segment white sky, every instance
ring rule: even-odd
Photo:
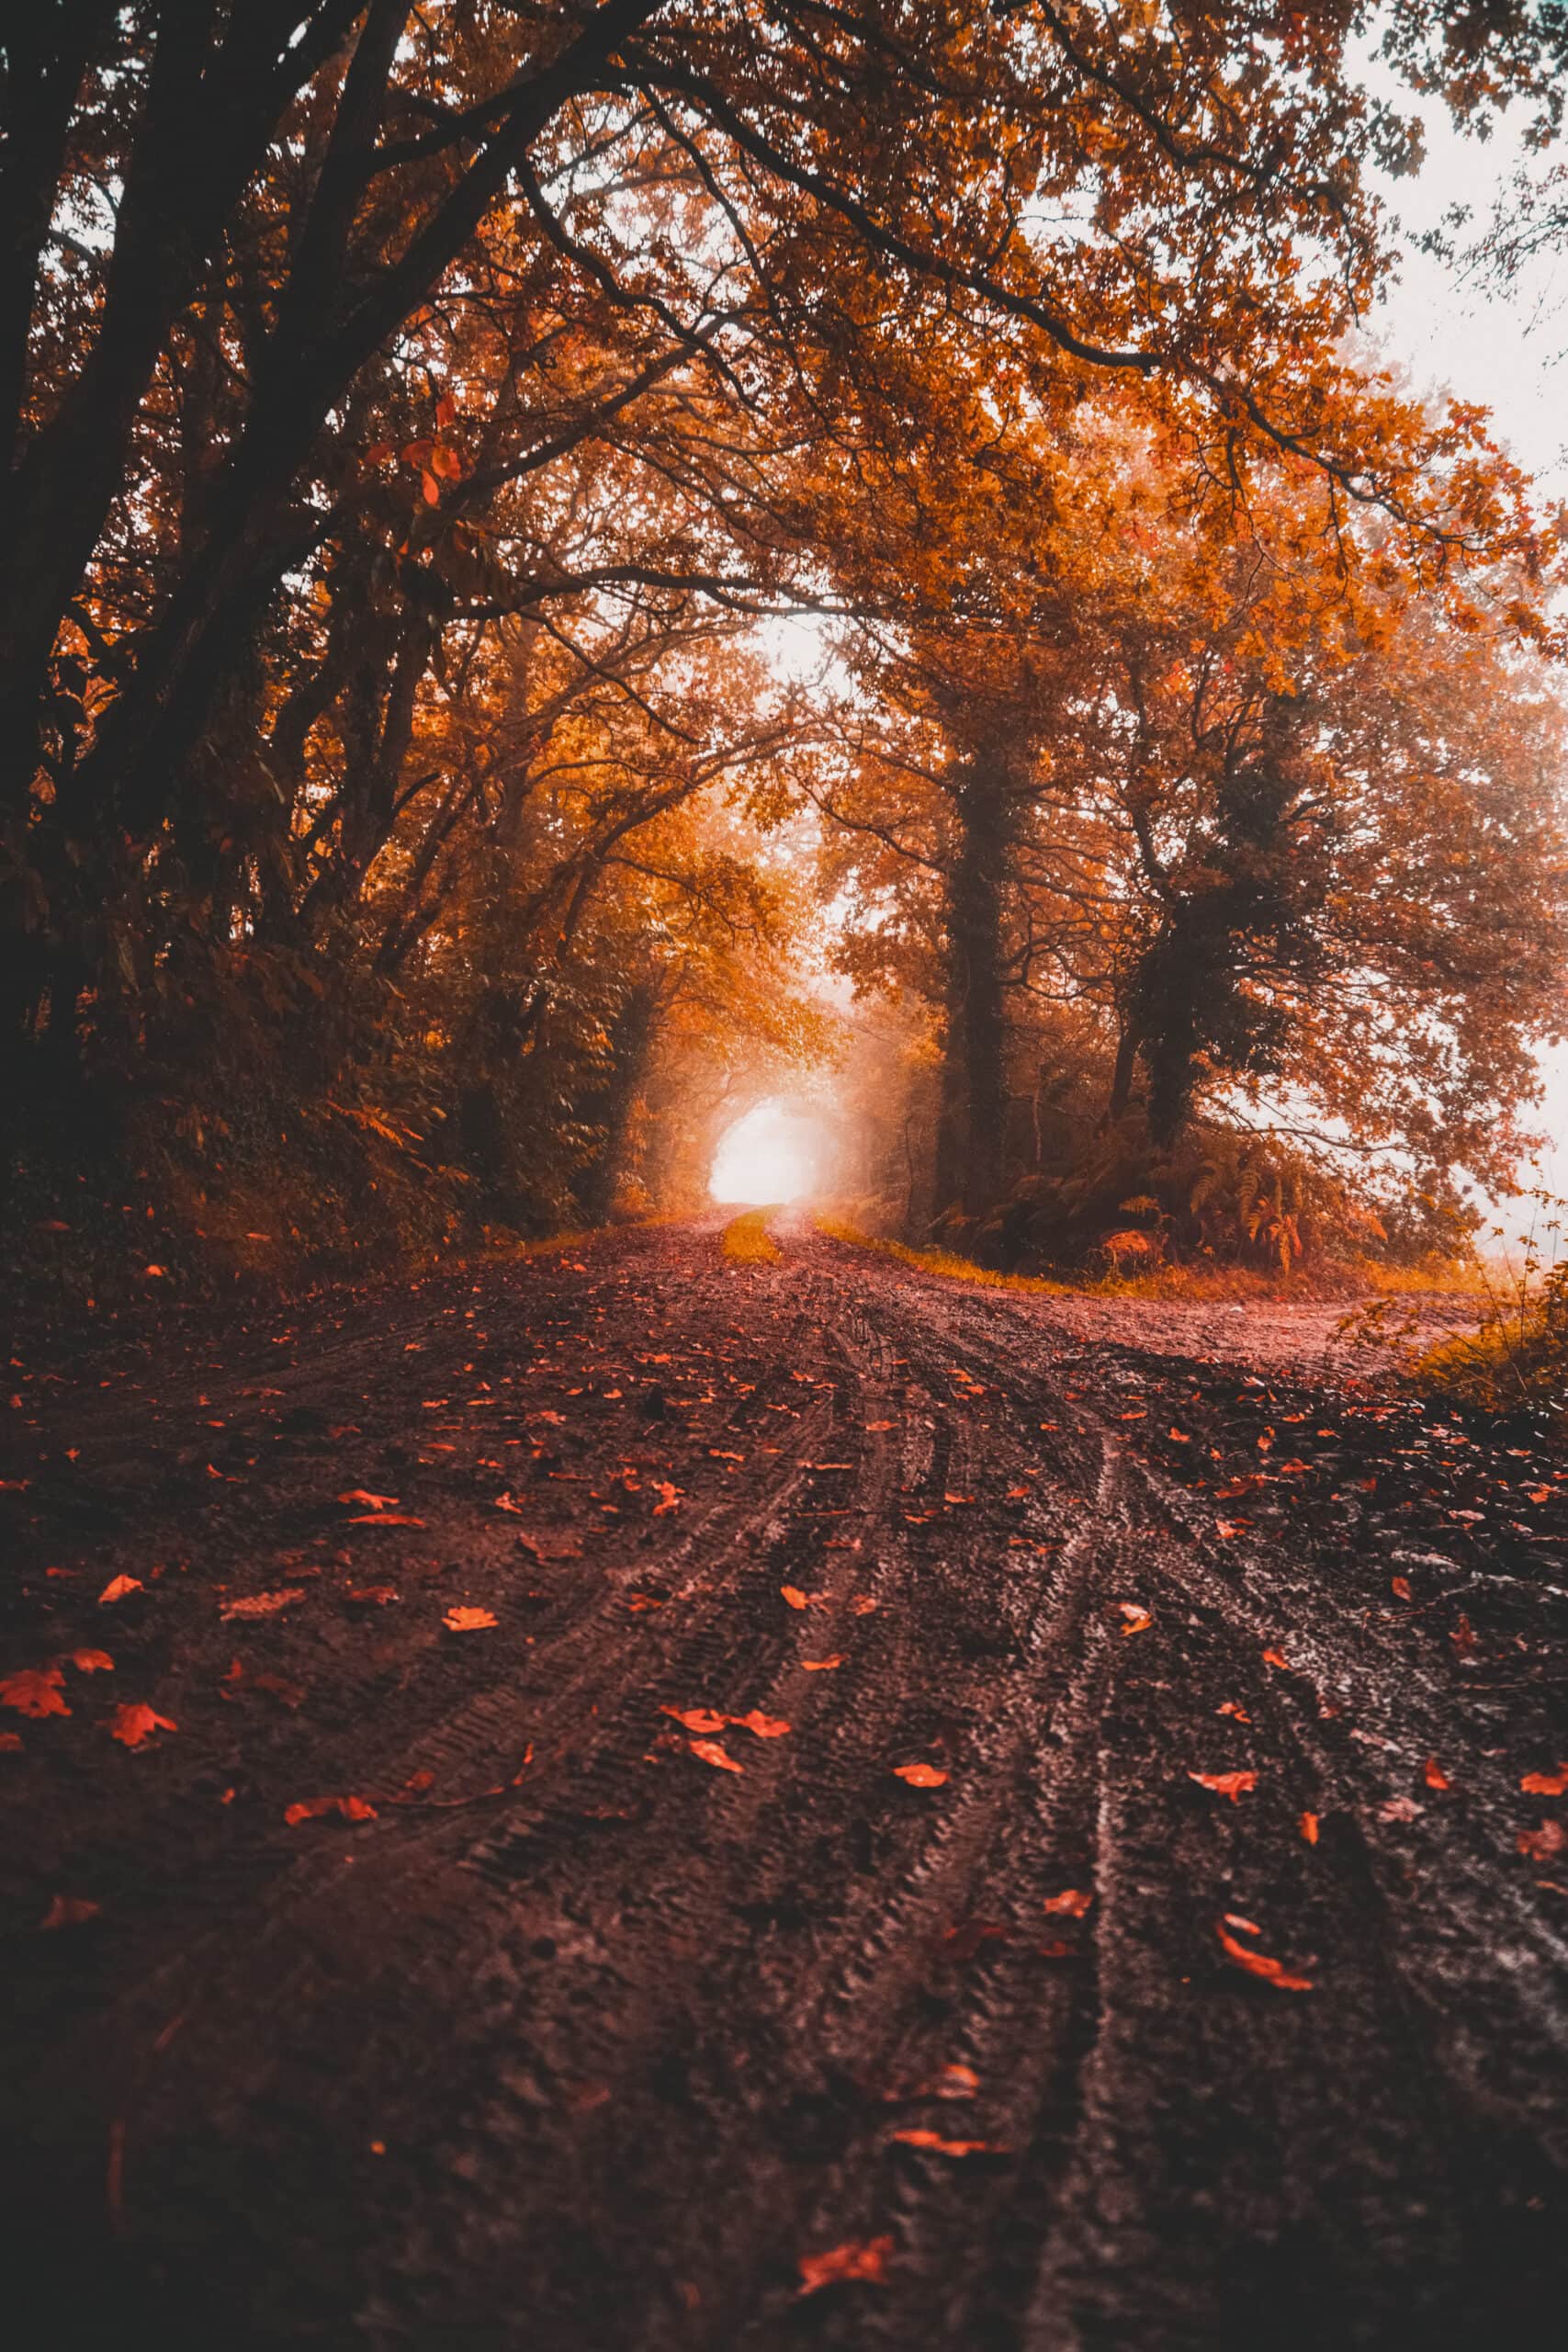
[[[1537,481],[1545,503],[1568,497],[1568,255],[1543,263],[1506,300],[1456,268],[1412,250],[1404,260],[1400,282],[1371,324],[1383,348],[1406,369],[1417,392],[1450,390],[1491,407],[1497,435]],[[1427,162],[1418,178],[1385,184],[1386,199],[1412,238],[1438,224],[1455,202],[1471,205],[1477,226],[1484,225],[1522,153],[1517,128],[1506,120],[1486,141],[1458,134],[1441,107],[1417,108],[1409,93],[1375,70],[1366,78],[1393,97],[1404,112],[1420,111],[1426,127]],[[1553,1190],[1568,1190],[1568,1046],[1543,1055],[1546,1099],[1534,1123],[1552,1138],[1538,1176]],[[1498,1213],[1511,1231],[1519,1219],[1519,1204]]]

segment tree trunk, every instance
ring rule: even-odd
[[[950,991],[946,1058],[957,1081],[949,1094],[949,1069],[944,1068],[944,1101],[961,1101],[961,1165],[953,1171],[957,1182],[939,1187],[943,1198],[958,1197],[970,1216],[983,1215],[997,1204],[1005,1188],[1006,1116],[1006,1031],[1001,928],[1009,841],[1007,803],[1002,779],[993,769],[971,768],[954,798],[961,831],[959,851],[949,882]]]

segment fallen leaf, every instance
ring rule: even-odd
[[[1244,1532],[1246,1521],[1215,1521],[1215,1532],[1221,1539],[1229,1540]]]
[[[24,1744],[20,1736],[14,1732],[6,1731],[0,1734],[0,1753],[17,1753],[24,1752]]]
[[[1262,1653],[1263,1662],[1281,1671],[1291,1671],[1290,1662],[1278,1648],[1265,1648]]]
[[[1457,1656],[1462,1658],[1472,1655],[1477,1646],[1477,1639],[1467,1615],[1461,1611],[1455,1624],[1449,1632],[1449,1640]]]
[[[1190,1771],[1187,1777],[1218,1795],[1224,1796],[1234,1803],[1238,1803],[1240,1794],[1256,1788],[1258,1776],[1254,1770],[1240,1770],[1217,1774],[1207,1774]]]
[[[693,1734],[710,1735],[722,1731],[730,1719],[724,1714],[712,1710],[698,1708],[684,1710],[670,1705],[662,1705],[660,1711],[672,1718]]]
[[[340,1504],[364,1504],[368,1510],[378,1513],[395,1508],[400,1498],[393,1495],[381,1495],[364,1489],[352,1489],[339,1495],[336,1498]]]
[[[781,1588],[782,1596],[791,1608],[802,1611],[809,1605],[807,1597],[804,1590],[793,1585],[785,1585]]]
[[[821,1659],[801,1659],[799,1663],[804,1670],[812,1672],[837,1669],[843,1662],[842,1654],[837,1654]]]
[[[125,1702],[118,1708],[110,1724],[111,1736],[129,1748],[138,1748],[156,1731],[177,1731],[175,1723],[156,1713],[151,1706],[141,1702]]]
[[[1083,1917],[1094,1901],[1093,1892],[1089,1890],[1069,1889],[1044,1900],[1043,1906],[1045,1913],[1066,1915],[1077,1917]]]
[[[0,1682],[0,1704],[37,1720],[55,1715],[69,1715],[72,1712],[60,1694],[64,1672],[56,1663],[43,1668],[23,1669]]]
[[[145,1589],[141,1579],[120,1574],[113,1578],[99,1596],[99,1605],[111,1604],[122,1600],[133,1591]]]
[[[422,1529],[427,1524],[423,1519],[413,1515],[389,1512],[374,1512],[352,1517],[343,1524],[352,1526],[404,1526]]]
[[[886,2266],[896,2243],[890,2234],[865,2241],[851,2241],[819,2255],[803,2256],[798,2260],[803,2282],[800,2291],[804,2296],[840,2280],[880,2284],[886,2282]]]
[[[1428,1757],[1424,1767],[1424,1777],[1427,1786],[1435,1791],[1449,1791],[1453,1784],[1434,1758]]]
[[[960,2158],[977,2154],[992,2154],[1008,2153],[999,2144],[982,2140],[951,2140],[929,2129],[911,2128],[894,2131],[890,2135],[890,2140],[950,2157]]]
[[[878,1606],[877,1599],[869,1595],[861,1595],[853,1598],[851,1604],[852,1613],[858,1616],[874,1612]]]
[[[345,1597],[352,1604],[381,1607],[396,1603],[399,1600],[398,1590],[389,1584],[375,1584],[366,1587],[349,1589]]]
[[[742,1715],[732,1716],[728,1719],[731,1724],[746,1728],[760,1738],[775,1738],[784,1736],[792,1728],[787,1721],[768,1716],[758,1710],[754,1709]]]
[[[348,1822],[363,1822],[378,1817],[376,1806],[357,1795],[322,1797],[312,1800],[297,1802],[285,1808],[284,1818],[287,1825],[291,1826],[335,1813]]]
[[[1519,1853],[1538,1860],[1547,1860],[1562,1853],[1568,1845],[1568,1835],[1558,1821],[1544,1819],[1538,1829],[1519,1832],[1517,1842]]]
[[[652,1490],[661,1498],[656,1504],[652,1515],[656,1517],[675,1511],[679,1509],[684,1492],[668,1481],[651,1481]]]
[[[1124,1636],[1135,1634],[1149,1628],[1152,1623],[1152,1617],[1141,1604],[1124,1601],[1118,1604],[1124,1622],[1121,1630]]]
[[[1235,1702],[1227,1700],[1220,1704],[1216,1711],[1220,1715],[1231,1717],[1244,1724],[1250,1725],[1251,1719],[1245,1709]]]
[[[85,1898],[68,1896],[57,1894],[52,1899],[49,1910],[39,1923],[39,1930],[52,1930],[66,1927],[85,1924],[99,1915],[101,1907],[98,1903]]]
[[[1227,1912],[1224,1916],[1225,1924],[1240,1932],[1256,1937],[1263,1933],[1260,1926],[1241,1915]]]
[[[221,1605],[220,1615],[225,1621],[233,1619],[258,1620],[273,1615],[304,1598],[304,1588],[285,1588],[239,1599]]]
[[[88,1673],[113,1670],[114,1662],[109,1654],[100,1649],[84,1648],[71,1654],[71,1662],[80,1672]]]
[[[481,1607],[457,1605],[448,1609],[444,1614],[443,1623],[447,1629],[457,1633],[496,1627],[498,1621],[494,1613]]]
[[[1319,1816],[1313,1812],[1303,1812],[1299,1818],[1299,1826],[1303,1838],[1311,1845],[1316,1845],[1319,1838]]]
[[[949,1777],[947,1770],[921,1762],[915,1762],[892,1768],[895,1775],[912,1787],[922,1788],[934,1788],[946,1782]]]
[[[691,1752],[700,1759],[715,1768],[739,1774],[746,1769],[730,1757],[717,1741],[707,1738],[694,1738],[689,1743]]]
[[[1395,1598],[1407,1602],[1413,1600],[1413,1590],[1408,1579],[1403,1576],[1394,1576],[1391,1580],[1391,1589]]]
[[[885,1432],[895,1428],[897,1424],[892,1420],[886,1419],[867,1422],[864,1426],[868,1432]]]
[[[1314,1989],[1313,1981],[1290,1973],[1280,1962],[1265,1954],[1252,1951],[1237,1941],[1222,1923],[1217,1926],[1216,1932],[1223,1948],[1235,1963],[1247,1972],[1273,1984],[1277,1989],[1303,1992]]]
[[[973,2068],[960,2063],[950,2063],[942,2067],[935,2081],[930,2087],[932,2095],[945,2098],[966,2098],[977,2092],[980,2086],[980,2077]]]
[[[1533,1772],[1523,1775],[1519,1783],[1521,1790],[1528,1793],[1556,1796],[1568,1792],[1568,1761],[1563,1761],[1555,1774]]]

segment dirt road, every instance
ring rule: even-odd
[[[1568,2262],[1568,1477],[1525,1436],[1495,1441],[1337,1377],[1134,1347],[1137,1325],[941,1282],[797,1232],[773,1267],[728,1265],[714,1230],[645,1231],[262,1327],[206,1329],[85,1372],[21,1365],[2,1463],[11,1533],[0,1669],[50,1713],[0,1712],[6,1980],[7,2308],[34,2298],[18,2346],[311,2347],[386,2352],[1009,2352],[1561,2344]]]

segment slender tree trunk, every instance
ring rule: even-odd
[[[1003,779],[994,769],[976,766],[967,774],[955,798],[962,837],[950,884],[950,1004],[947,1056],[962,1057],[962,1165],[956,1190],[968,1215],[982,1215],[995,1205],[1005,1189],[1006,1123],[1006,1027],[1001,927],[1009,842],[1008,814]]]
[[[1128,1108],[1139,1043],[1136,1032],[1128,1027],[1122,1031],[1119,1039],[1108,1107],[1108,1121],[1113,1125],[1124,1116]]]
[[[626,1170],[626,1158],[632,1117],[647,1072],[657,1009],[657,989],[652,981],[640,981],[629,989],[611,1027],[611,1065],[593,1102],[585,1107],[586,1114],[604,1128],[604,1141],[579,1186],[584,1214],[594,1225],[604,1223],[613,1209],[617,1185]]]

